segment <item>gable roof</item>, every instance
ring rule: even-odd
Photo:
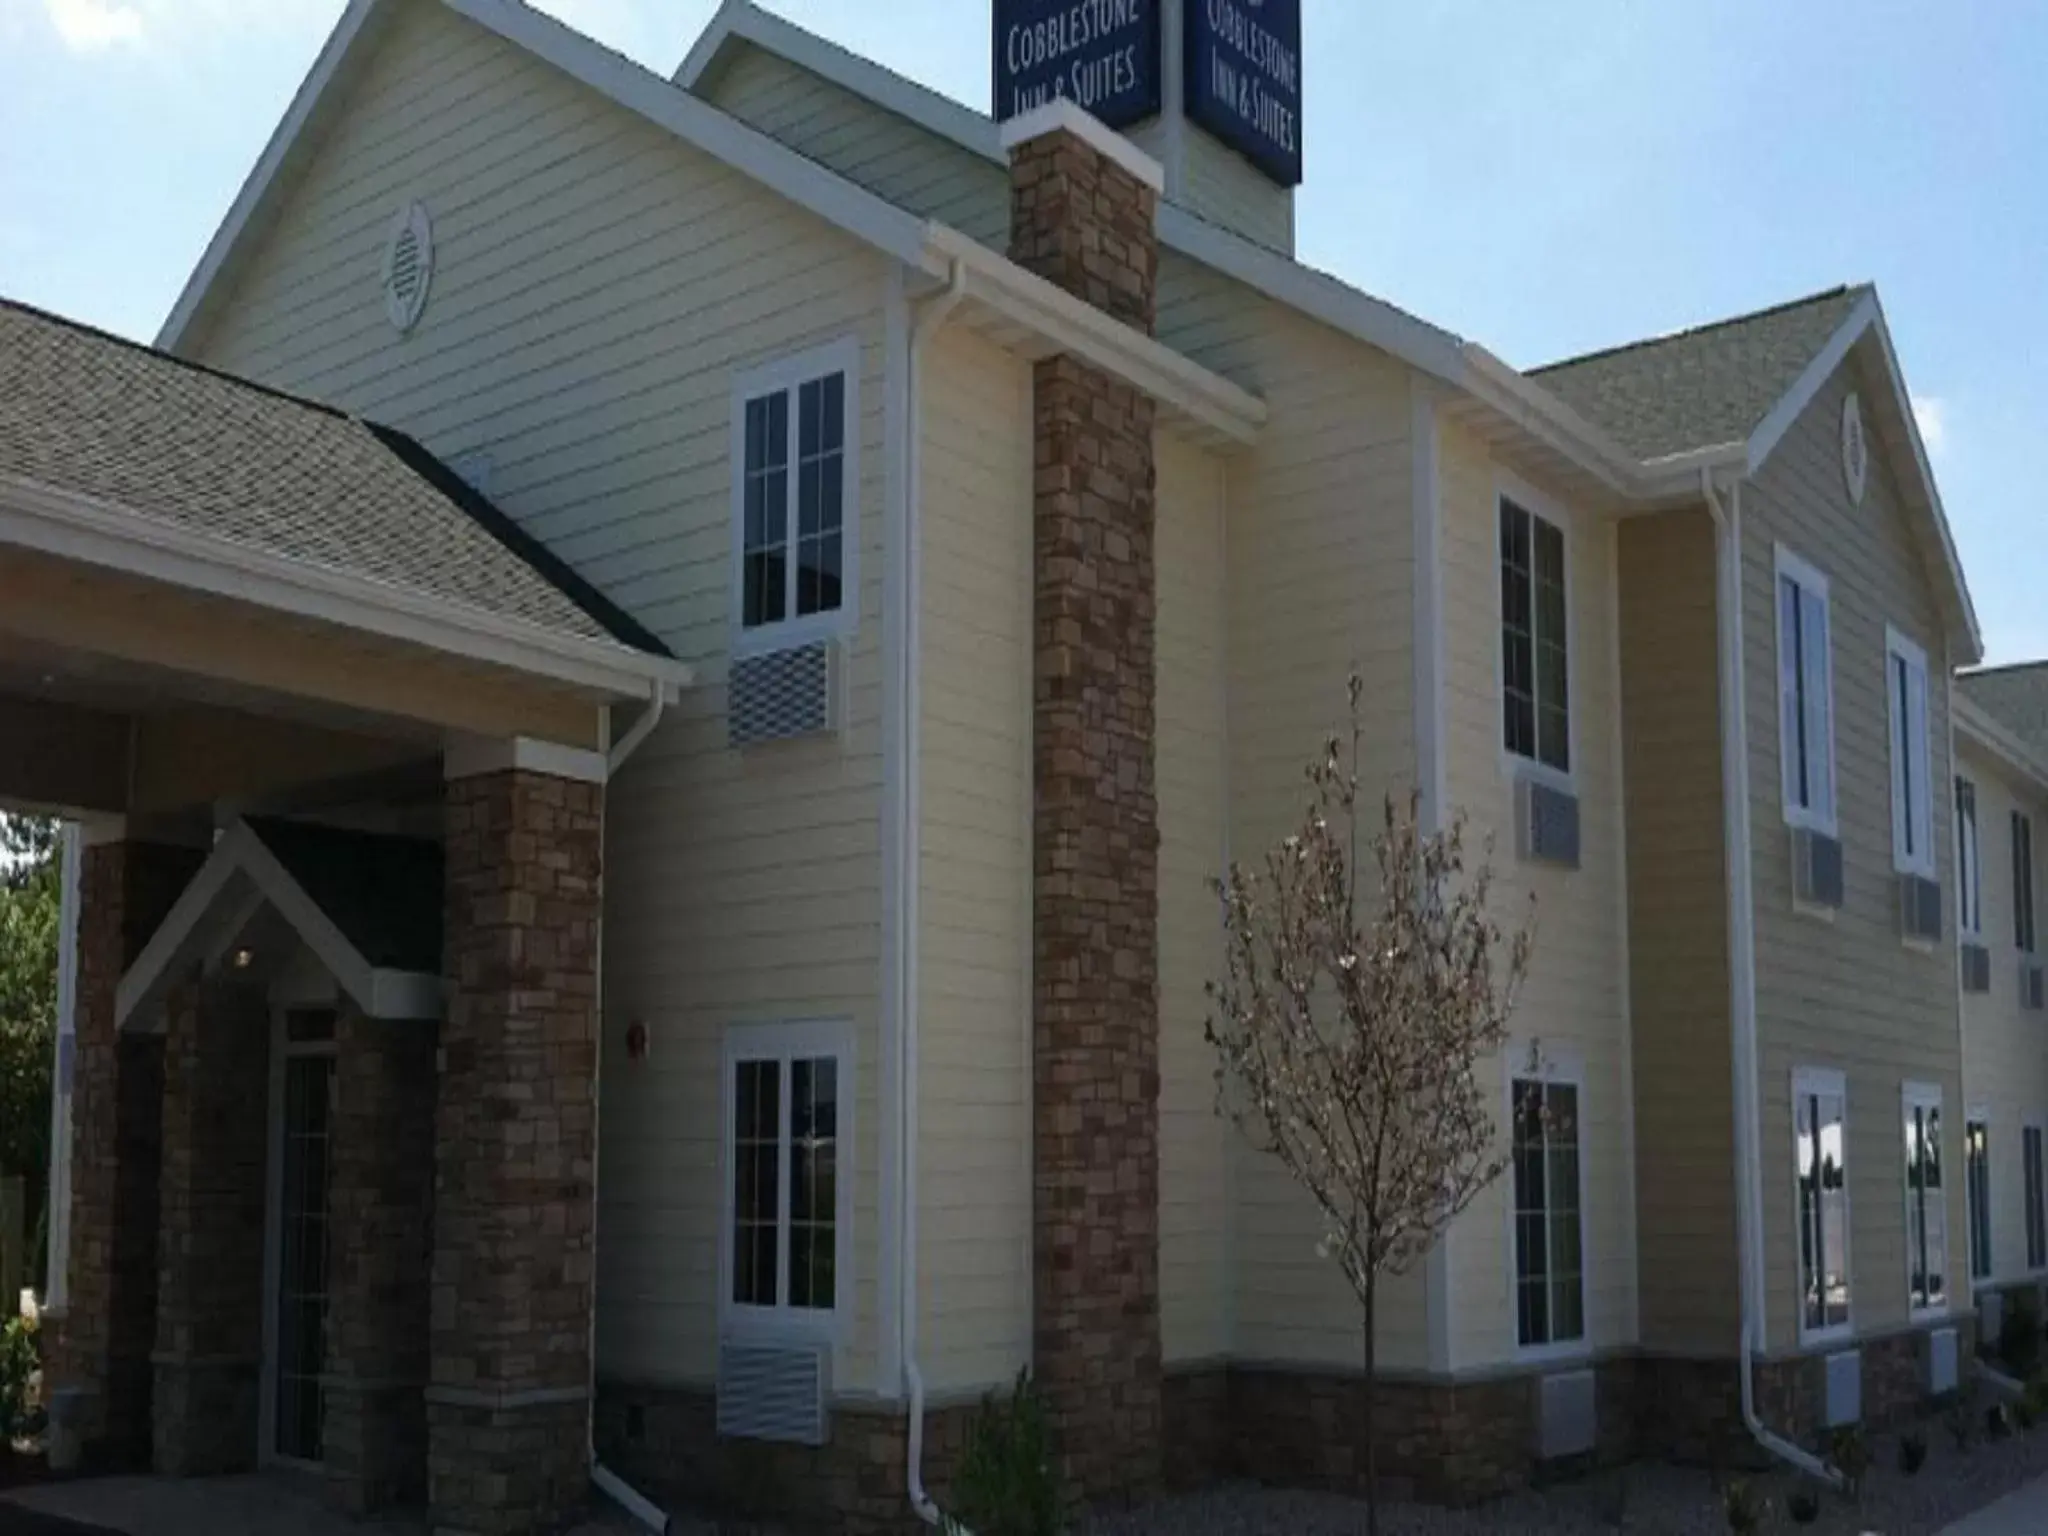
[[[1745,444],[1796,383],[1870,289],[1842,286],[1804,299],[1539,367],[1529,372],[1590,419],[1600,423],[1635,456],[1647,462],[1734,443]]]
[[[1957,684],[1963,699],[1995,724],[2039,761],[2048,762],[2048,662],[2035,662],[1977,670],[1958,675]]]
[[[11,485],[124,511],[191,538],[319,568],[572,640],[672,659],[660,641],[521,532],[509,518],[404,434],[14,302],[0,299],[0,487]]]

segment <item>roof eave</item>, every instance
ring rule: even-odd
[[[2048,794],[2048,760],[1977,702],[1958,690],[1953,694],[1951,710],[1958,733],[1996,757],[2008,768],[2025,776],[2035,788]]]

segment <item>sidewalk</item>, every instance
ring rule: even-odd
[[[2048,1477],[2022,1488],[1996,1503],[1946,1528],[1940,1536],[2039,1536],[2048,1530]]]

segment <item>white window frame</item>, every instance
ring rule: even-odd
[[[1925,650],[1895,628],[1887,624],[1884,681],[1887,702],[1888,750],[1894,870],[1932,880],[1937,877],[1935,818],[1933,811],[1932,679]],[[1909,718],[1906,757],[1919,757],[1915,764],[1900,757],[1901,722],[1893,675],[1895,663],[1902,661],[1919,676],[1921,699],[1918,742],[1911,741]],[[1910,769],[1920,792],[1912,794],[1905,776]],[[1908,853],[1909,827],[1917,847]]]
[[[862,420],[859,393],[861,351],[859,337],[850,335],[803,352],[777,358],[734,375],[730,407],[730,626],[732,654],[740,656],[760,655],[851,634],[856,627],[861,601],[859,560],[862,504],[860,451]],[[799,411],[797,393],[800,386],[837,372],[844,376],[844,421],[841,493],[841,603],[839,609],[798,617],[795,612],[795,560],[790,560],[785,618],[749,628],[745,623],[746,407],[751,400],[783,391],[790,394],[787,531],[792,556],[796,544]]]
[[[1838,762],[1833,659],[1833,621],[1830,580],[1819,569],[1781,543],[1775,546],[1772,603],[1777,644],[1776,707],[1780,745],[1782,813],[1787,826],[1810,830],[1831,838],[1839,837]],[[1797,804],[1796,738],[1786,730],[1787,697],[1785,689],[1785,671],[1790,641],[1783,618],[1782,589],[1787,578],[1819,600],[1825,619],[1826,631],[1818,677],[1822,690],[1818,708],[1825,735],[1824,803]]]
[[[856,1060],[852,1023],[847,1018],[729,1025],[724,1034],[720,1080],[720,1227],[718,1237],[719,1320],[722,1332],[749,1338],[845,1345],[853,1318],[854,1262],[858,1250],[854,1230]],[[735,1096],[740,1063],[771,1060],[782,1062],[784,1087],[779,1100],[783,1154],[779,1158],[777,1272],[778,1296],[786,1291],[790,1232],[788,1180],[790,1094],[787,1089],[791,1060],[833,1058],[837,1080],[834,1305],[831,1309],[794,1308],[783,1302],[771,1307],[743,1304],[733,1300],[734,1266],[733,1228],[736,1215]]]
[[[1493,504],[1491,573],[1494,617],[1493,640],[1495,671],[1495,732],[1505,778],[1531,778],[1576,795],[1578,767],[1581,759],[1579,669],[1579,639],[1575,611],[1576,587],[1574,575],[1575,541],[1572,519],[1561,503],[1530,485],[1509,475],[1496,478]],[[1500,598],[1501,560],[1499,525],[1503,502],[1511,503],[1557,530],[1562,542],[1565,616],[1566,746],[1567,769],[1561,770],[1535,756],[1524,755],[1508,748],[1501,718],[1505,706],[1506,680],[1504,645],[1505,615]],[[1532,646],[1534,641],[1534,594],[1532,589]],[[1540,702],[1536,737],[1540,748]]]
[[[1995,1178],[1993,1168],[1992,1114],[1988,1105],[1979,1104],[1967,1110],[1965,1120],[1964,1159],[1966,1226],[1966,1269],[1971,1287],[1990,1284],[1996,1272],[1995,1213]],[[1981,1233],[1971,1183],[1971,1128],[1980,1125],[1984,1128],[1984,1220]],[[1987,1264],[1981,1275],[1977,1269],[1978,1243],[1981,1235]]]
[[[1956,773],[1955,778],[1954,830],[1957,929],[1961,939],[1981,943],[1983,936],[1982,823],[1983,793],[1981,785],[1968,773]],[[1970,813],[1966,829],[1962,804],[1962,791],[1966,786],[1970,793]]]
[[[1904,1276],[1909,1315],[1914,1320],[1943,1317],[1951,1311],[1955,1294],[1951,1247],[1949,1240],[1947,1195],[1949,1159],[1944,1141],[1937,1140],[1943,1182],[1940,1200],[1931,1208],[1939,1213],[1941,1226],[1941,1268],[1944,1287],[1940,1300],[1922,1303],[1914,1300],[1912,1276],[1915,1256],[1913,1250],[1913,1188],[1902,1166],[1902,1193],[1904,1201],[1905,1270]],[[1940,1085],[1920,1082],[1906,1082],[1901,1085],[1899,1127],[1903,1137],[1913,1111],[1932,1111],[1941,1118],[1941,1137],[1945,1138],[1947,1118]]]
[[[1854,1224],[1852,1190],[1848,1166],[1851,1141],[1849,1130],[1850,1111],[1845,1074],[1837,1069],[1798,1066],[1792,1073],[1792,1112],[1789,1117],[1792,1157],[1790,1161],[1792,1208],[1796,1221],[1792,1252],[1795,1278],[1794,1307],[1798,1339],[1802,1345],[1853,1337],[1855,1329],[1856,1290],[1854,1274]],[[1801,1097],[1827,1096],[1839,1099],[1842,1106],[1842,1148],[1843,1162],[1841,1263],[1847,1295],[1845,1317],[1841,1323],[1809,1326],[1804,1305],[1803,1233],[1800,1229],[1800,1188],[1798,1106]],[[1818,1130],[1816,1126],[1816,1150],[1818,1154]]]
[[[2010,843],[2013,905],[2013,931],[2016,951],[2030,958],[2038,952],[2039,941],[2038,878],[2034,831],[2034,819],[2030,812],[2015,806],[2010,812],[2007,823]],[[2023,825],[2026,829],[2026,864],[2023,887],[2018,830]],[[2022,916],[2026,918],[2028,943],[2022,944],[2019,928]]]
[[[2028,1276],[2048,1273],[2048,1117],[2036,1114],[2023,1118],[2020,1137],[2023,1256],[2023,1267]],[[2031,1190],[2026,1160],[2026,1138],[2034,1135],[2041,1150],[2039,1178],[2032,1181]],[[2036,1262],[2031,1227],[2041,1233],[2040,1261]]]
[[[1505,1060],[1511,1064],[1504,1075],[1509,1163],[1504,1178],[1507,1237],[1505,1258],[1509,1301],[1509,1327],[1513,1335],[1516,1359],[1528,1361],[1577,1360],[1592,1354],[1595,1333],[1594,1292],[1590,1267],[1592,1213],[1588,1201],[1588,1103],[1584,1062],[1575,1053],[1551,1054],[1531,1040],[1510,1048]],[[1576,1143],[1581,1331],[1577,1338],[1524,1345],[1520,1339],[1516,1231],[1517,1203],[1512,1155],[1516,1105],[1515,1086],[1523,1081],[1570,1087],[1575,1091],[1577,1107]],[[1546,1209],[1546,1253],[1548,1249],[1549,1213]]]

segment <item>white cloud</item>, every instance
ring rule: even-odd
[[[98,53],[117,46],[133,46],[142,42],[146,29],[144,16],[135,6],[111,0],[45,0],[46,13],[59,38],[74,53]]]
[[[1936,459],[1944,457],[1949,444],[1949,422],[1947,402],[1940,397],[1915,395],[1912,399],[1912,407],[1921,436],[1930,456]]]

